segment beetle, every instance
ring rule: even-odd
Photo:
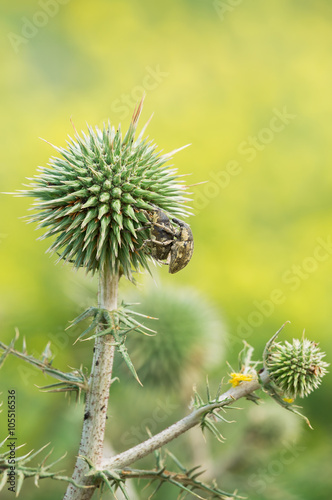
[[[193,254],[194,246],[193,234],[189,225],[183,221],[174,217],[172,221],[178,225],[179,229],[176,234],[175,239],[172,244],[170,254],[169,269],[169,273],[173,274],[183,269],[189,262]]]
[[[151,239],[145,241],[150,250],[150,254],[157,260],[162,261],[166,260],[165,264],[169,265],[169,273],[174,274],[183,269],[189,262],[193,254],[194,245],[193,236],[190,226],[182,220],[175,218],[169,218],[165,212],[158,208],[151,212],[146,212],[151,226],[150,233]]]

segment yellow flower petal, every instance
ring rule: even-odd
[[[230,382],[233,386],[234,387],[238,386],[242,381],[249,381],[253,380],[253,375],[248,374],[236,373],[232,373],[230,374],[231,378],[228,382],[229,384]]]
[[[285,398],[287,397],[283,398],[284,401],[288,403],[293,403],[294,401],[294,399],[292,398]]]

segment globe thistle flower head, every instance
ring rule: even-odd
[[[327,372],[328,363],[322,360],[326,354],[319,349],[318,344],[303,337],[301,340],[294,338],[292,343],[286,342],[272,342],[265,354],[264,364],[269,373],[270,379],[286,398],[294,399],[298,396],[302,398],[308,395],[321,384],[322,378]]]
[[[170,168],[167,162],[179,149],[167,154],[160,154],[155,144],[143,137],[147,123],[136,140],[135,134],[143,103],[143,98],[135,110],[128,130],[123,138],[120,125],[117,130],[109,123],[101,129],[88,127],[88,133],[77,134],[67,142],[67,148],[54,147],[61,156],[52,157],[48,166],[38,169],[38,175],[31,179],[30,190],[19,191],[19,196],[29,196],[35,198],[33,209],[37,212],[30,218],[30,222],[38,222],[38,228],[47,229],[41,239],[55,236],[55,240],[48,250],[59,254],[60,259],[71,262],[76,268],[83,267],[92,272],[98,271],[105,265],[109,265],[113,273],[117,273],[121,270],[128,278],[132,279],[132,270],[139,270],[140,266],[149,270],[149,256],[143,243],[149,236],[146,212],[159,207],[171,216],[188,216],[185,204],[189,199],[184,196],[186,188],[176,170]]]
[[[147,319],[143,321],[146,326],[158,332],[144,343],[138,335],[128,336],[128,349],[132,353],[134,362],[143,384],[158,389],[177,390],[186,388],[191,392],[194,379],[199,379],[204,370],[219,366],[223,356],[224,344],[226,333],[224,324],[217,310],[201,295],[191,288],[176,288],[163,286],[163,288],[155,287],[148,288],[143,295],[133,291],[130,299],[134,304],[139,302],[139,306],[132,306],[136,311],[146,311],[151,316],[159,320]]]

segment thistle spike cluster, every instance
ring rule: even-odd
[[[127,133],[122,137],[121,126],[117,130],[109,123],[101,129],[88,127],[88,134],[82,133],[82,137],[77,134],[67,142],[67,148],[53,146],[62,157],[51,157],[49,168],[42,167],[38,170],[39,174],[30,180],[29,190],[21,190],[18,195],[36,198],[33,208],[37,213],[30,218],[30,222],[38,222],[38,228],[47,228],[41,239],[56,236],[48,251],[59,253],[60,259],[72,262],[75,268],[85,267],[87,271],[94,272],[101,269],[105,264],[109,265],[114,273],[121,271],[131,280],[133,269],[138,270],[140,266],[149,269],[148,261],[150,257],[144,247],[144,241],[149,238],[146,211],[154,210],[156,206],[174,216],[188,216],[185,204],[189,200],[183,195],[186,188],[179,179],[176,168],[170,169],[167,162],[179,149],[167,154],[159,154],[156,144],[143,138],[147,123],[135,141],[135,134],[143,103],[143,98],[135,110]]]
[[[272,342],[266,353],[265,360],[265,366],[269,373],[270,378],[285,397],[294,399],[298,396],[302,398],[309,395],[315,389],[320,385],[322,378],[327,372],[328,363],[323,360],[325,353],[320,350],[317,343],[304,338],[300,339],[293,339],[292,343],[286,342]]]

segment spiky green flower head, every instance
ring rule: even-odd
[[[315,389],[320,385],[323,376],[327,373],[326,368],[330,365],[323,360],[325,353],[319,349],[318,344],[303,337],[301,340],[294,338],[292,343],[286,342],[272,342],[265,357],[265,368],[268,370],[270,378],[286,398],[294,399],[298,396],[302,398],[309,395]]]
[[[75,136],[67,141],[67,148],[54,147],[62,157],[52,157],[48,166],[38,169],[39,174],[30,180],[29,190],[20,191],[20,196],[35,197],[34,209],[36,213],[30,218],[30,222],[38,222],[38,228],[47,228],[41,239],[57,236],[48,251],[59,253],[60,259],[71,262],[76,268],[83,267],[88,271],[95,272],[109,265],[113,273],[123,272],[128,278],[132,279],[132,270],[137,270],[141,267],[149,269],[149,256],[143,242],[149,237],[146,212],[159,207],[171,216],[187,217],[188,213],[185,204],[188,200],[184,195],[185,188],[175,168],[171,169],[167,163],[179,149],[167,154],[160,154],[155,144],[143,137],[148,122],[135,140],[135,134],[143,103],[143,98],[134,112],[129,129],[123,138],[120,125],[117,130],[109,124],[104,126],[103,130],[88,128],[88,133],[79,136],[75,130]]]

